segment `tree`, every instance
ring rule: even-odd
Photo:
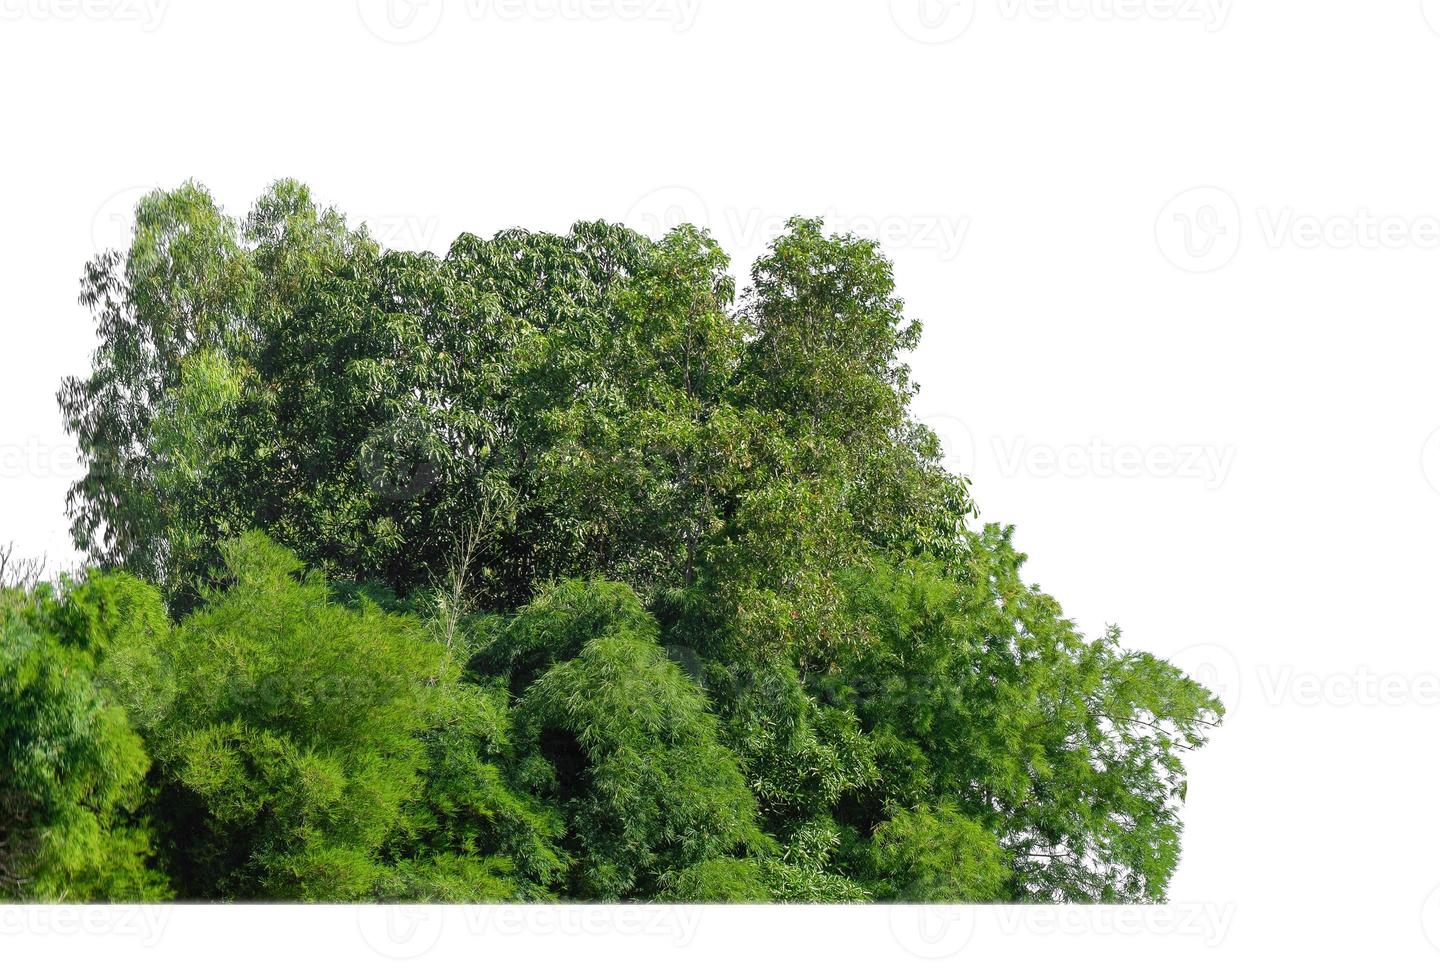
[[[169,893],[163,878],[147,865],[153,847],[148,829],[136,815],[144,799],[143,779],[149,765],[144,745],[129,723],[124,710],[107,698],[94,679],[94,658],[63,643],[50,620],[58,603],[48,585],[35,591],[0,588],[0,899],[54,902],[141,901],[164,899]]]
[[[567,842],[575,857],[573,894],[606,902],[653,895],[667,874],[717,858],[767,852],[771,847],[755,823],[755,806],[733,754],[720,743],[718,728],[697,688],[655,642],[655,623],[626,621],[624,611],[635,606],[633,596],[620,598],[620,616],[584,620],[547,595],[538,600],[549,620],[547,632],[577,638],[582,623],[598,634],[579,645],[546,644],[562,656],[525,690],[516,707],[517,724],[535,753],[532,779],[540,793],[556,801],[566,814]],[[570,584],[568,592],[587,591],[617,593],[605,583]],[[522,612],[519,620],[530,627],[535,617]]]
[[[914,900],[1141,901],[1161,899],[1178,858],[1184,753],[1201,745],[1224,710],[1210,693],[1158,658],[1121,647],[1118,629],[1087,641],[1052,598],[1024,582],[1009,527],[977,526],[969,481],[944,469],[936,436],[912,417],[908,362],[922,327],[905,317],[890,263],[875,244],[796,217],[736,287],[726,255],[704,230],[684,226],[656,240],[607,222],[578,222],[567,232],[460,235],[444,255],[386,250],[295,181],[278,181],[236,222],[196,184],[145,198],[131,248],[89,265],[81,298],[96,312],[101,340],[90,377],[66,381],[60,403],[89,467],[70,495],[74,535],[102,569],[119,567],[154,584],[176,625],[125,576],[92,574],[56,627],[94,660],[93,685],[147,740],[162,856],[183,896],[487,899],[506,897],[808,901]],[[323,682],[334,673],[364,683],[337,696]]]
[[[299,559],[261,535],[251,534],[224,544],[226,581],[164,641],[161,653],[173,693],[165,710],[148,730],[162,791],[155,812],[165,829],[165,858],[181,895],[194,898],[340,900],[408,896],[487,901],[511,895],[514,887],[500,877],[509,867],[496,853],[471,854],[469,863],[448,862],[434,855],[438,826],[415,828],[414,806],[428,777],[457,797],[468,791],[455,771],[468,760],[474,781],[489,782],[492,797],[505,793],[494,774],[462,754],[483,733],[483,705],[454,704],[457,666],[414,619],[383,611],[364,598],[353,609],[330,602],[324,576],[303,573]],[[454,744],[437,742],[443,725]],[[453,826],[451,836],[473,839]],[[430,872],[446,880],[427,884]],[[438,789],[429,803],[440,806]]]
[[[994,902],[1006,899],[1007,856],[997,840],[976,822],[961,815],[953,805],[943,804],[937,807],[922,805],[914,811],[901,811],[874,830],[875,869],[879,896],[905,902]]]
[[[1154,656],[1120,648],[1118,630],[1087,643],[1052,598],[1022,582],[1023,556],[1013,549],[1010,530],[991,526],[969,536],[967,561],[950,574],[933,562],[917,561],[848,574],[846,586],[853,632],[835,648],[836,668],[817,684],[817,698],[852,709],[874,744],[881,778],[872,789],[847,800],[847,813],[856,826],[872,825],[896,806],[920,809],[936,801],[977,823],[1005,847],[1010,868],[1007,897],[1013,900],[1128,901],[1160,899],[1178,856],[1184,753],[1203,745],[1224,709],[1204,688]]]
[[[163,542],[174,510],[171,501],[158,495],[154,482],[159,461],[151,438],[157,410],[181,382],[184,362],[191,353],[232,345],[255,290],[248,256],[235,241],[235,227],[204,189],[189,183],[174,192],[148,194],[137,207],[133,242],[126,255],[106,251],[85,267],[80,300],[95,315],[100,342],[89,378],[67,378],[58,396],[68,429],[76,438],[88,472],[70,491],[69,502],[77,544],[107,563],[122,563],[135,574],[163,578],[169,571]]]

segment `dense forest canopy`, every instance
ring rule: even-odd
[[[82,575],[0,589],[0,898],[377,901],[1148,901],[1161,899],[1179,855],[1185,752],[1200,746],[1224,710],[1211,694],[1165,661],[1121,646],[1118,630],[1087,641],[1050,597],[1024,583],[1010,528],[977,525],[968,481],[944,470],[935,436],[912,418],[906,356],[921,336],[895,296],[891,265],[874,244],[795,218],[737,289],[725,254],[702,230],[683,226],[657,241],[608,222],[579,223],[566,235],[517,231],[458,238],[445,256],[385,249],[297,183],[280,181],[237,223],[196,183],[145,197],[136,210],[133,244],[87,264],[80,298],[95,316],[99,340],[90,375],[65,381],[59,403],[88,468],[68,498],[76,541],[93,563]]]

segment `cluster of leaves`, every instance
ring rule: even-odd
[[[61,642],[55,615],[57,608],[52,589],[43,584],[32,590],[0,588],[0,900],[33,899],[46,901],[157,900],[170,895],[163,877],[150,866],[150,835],[139,812],[150,758],[122,707],[107,695],[113,675],[86,646]],[[129,621],[126,636],[116,637],[122,646],[144,627],[143,618]],[[77,595],[72,610],[79,610],[85,600]]]
[[[66,381],[59,401],[89,467],[69,497],[76,539],[95,562],[83,581],[7,591],[0,700],[7,753],[0,882],[18,895],[292,900],[1139,901],[1160,899],[1178,858],[1184,753],[1202,743],[1223,709],[1207,691],[1158,658],[1121,648],[1116,631],[1087,642],[1050,598],[1024,583],[1009,528],[975,526],[968,483],[942,467],[936,436],[912,419],[905,355],[919,340],[877,246],[797,218],[755,265],[740,296],[715,241],[687,226],[655,242],[621,226],[584,222],[563,235],[516,231],[458,239],[444,257],[386,250],[293,182],[279,182],[236,224],[195,184],[144,199],[129,252],[103,254],[87,267],[83,293],[101,334],[91,375]]]

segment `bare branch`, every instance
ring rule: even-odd
[[[44,556],[38,557],[22,558],[15,556],[15,546],[13,541],[0,546],[0,588],[13,588],[25,591],[32,589],[43,579],[48,562]]]
[[[461,623],[471,610],[470,591],[472,564],[488,531],[489,501],[482,503],[474,519],[463,524],[454,541],[445,569],[439,578],[432,581],[436,596],[435,630],[439,641],[449,650],[453,651],[456,638]]]

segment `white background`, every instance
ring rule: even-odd
[[[787,214],[817,214],[885,241],[910,312],[928,325],[914,362],[920,407],[974,481],[984,519],[1016,523],[1030,573],[1091,633],[1117,621],[1131,644],[1175,658],[1222,690],[1233,711],[1211,745],[1191,758],[1185,851],[1168,909],[898,913],[884,908],[680,911],[290,910],[0,911],[0,956],[16,977],[79,963],[230,977],[254,972],[492,976],[498,971],[728,973],[796,966],[843,976],[1032,974],[1207,976],[1266,968],[1419,977],[1440,968],[1440,845],[1435,841],[1440,678],[1435,628],[1440,520],[1440,330],[1440,125],[1440,3],[1285,0],[846,0],[446,0],[312,4],[263,0],[0,0],[0,219],[0,540],[71,563],[62,497],[76,467],[53,400],[62,375],[85,371],[94,333],[75,299],[82,264],[97,248],[124,242],[130,206],[144,189],[197,177],[238,217],[274,177],[297,176],[394,247],[444,249],[456,233],[520,225],[560,231],[580,217],[619,218],[650,232],[681,219],[708,224],[744,269]]]

